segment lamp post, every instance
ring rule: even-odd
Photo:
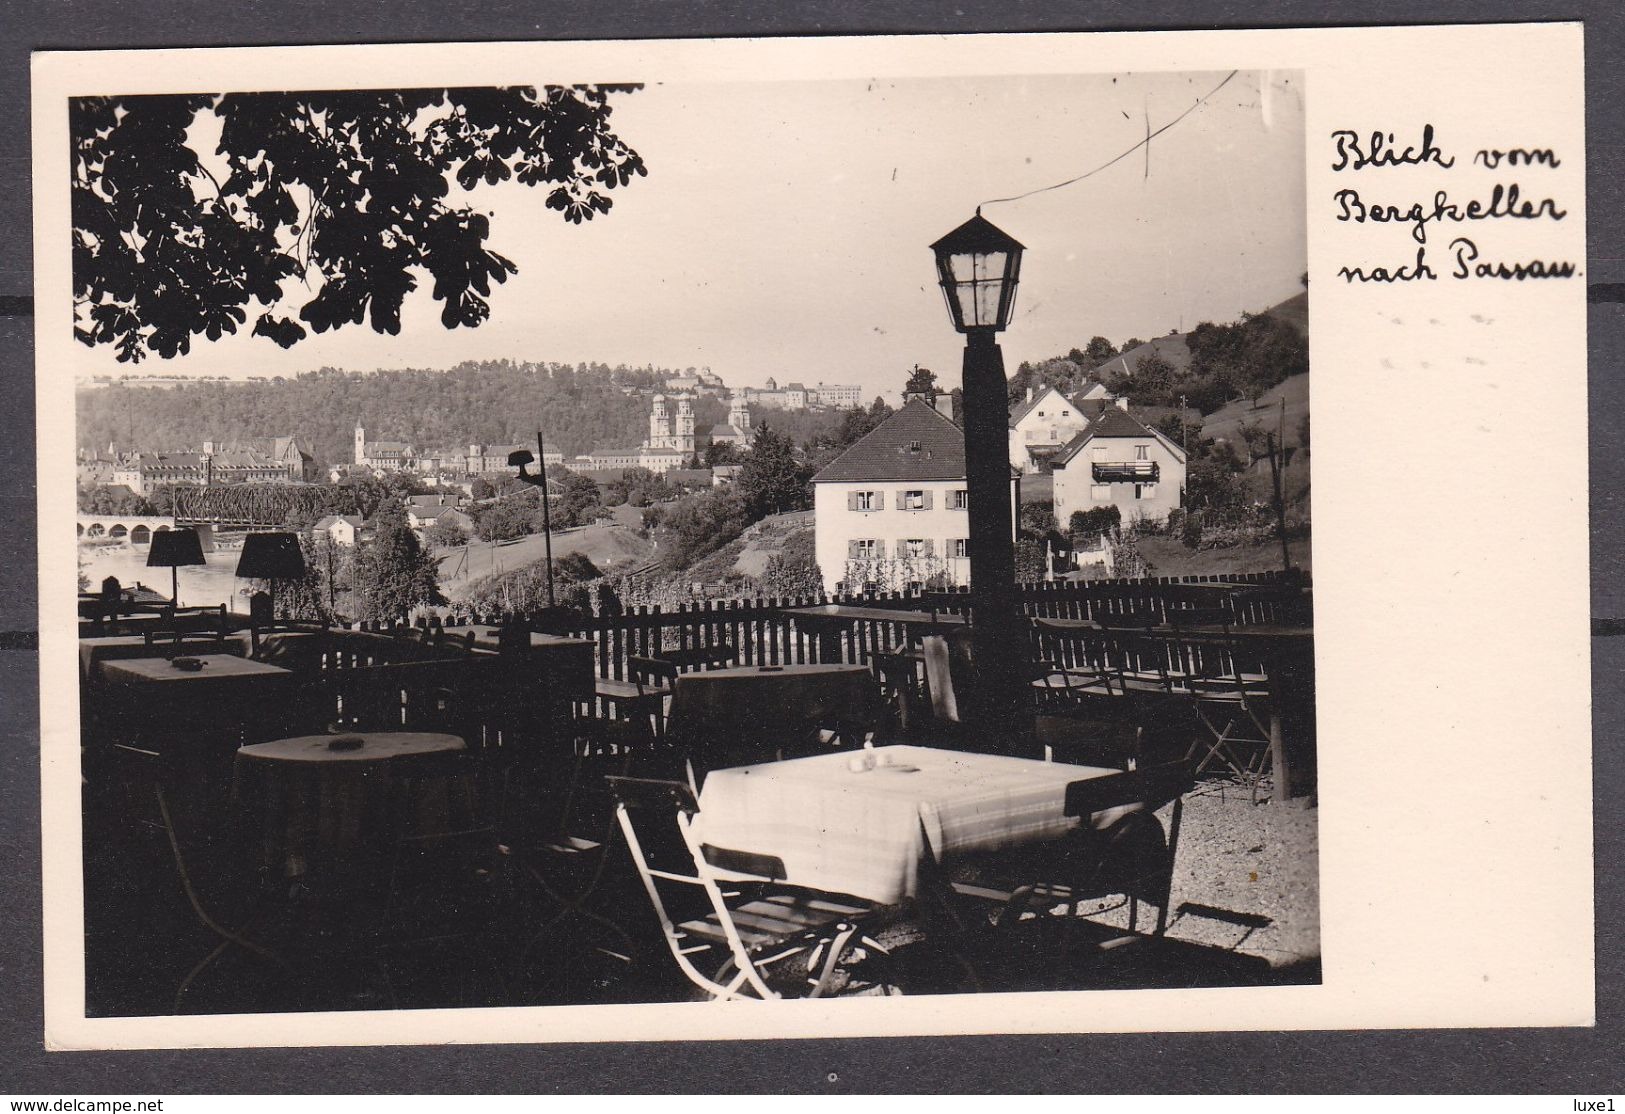
[[[1011,469],[1008,446],[1008,387],[996,334],[1009,325],[1024,247],[978,213],[932,245],[939,280],[954,327],[966,337],[962,384],[968,508],[973,652],[978,690],[972,705],[981,724],[1019,731],[1030,725],[1021,713],[1025,686],[1018,663],[1025,659],[1025,634],[1016,587]]]
[[[528,450],[520,449],[509,454],[508,464],[518,469],[518,480],[540,488],[543,516],[546,605],[551,609],[555,606],[555,601],[551,539],[550,504],[545,465],[545,451],[542,432],[537,433],[538,452],[541,456],[538,472],[534,475],[526,471],[526,466],[536,459]]]

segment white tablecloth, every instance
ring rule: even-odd
[[[1119,772],[1109,769],[911,746],[891,746],[868,751],[845,751],[782,762],[715,770],[708,774],[700,798],[699,835],[706,845],[779,858],[789,883],[889,904],[916,895],[925,839],[944,864],[963,853],[1001,849],[1059,838],[1081,822],[1065,815],[1066,788],[1072,783]],[[856,773],[848,768],[853,756],[867,753],[889,764]],[[1114,809],[1091,818],[1094,827],[1105,827],[1129,810]]]

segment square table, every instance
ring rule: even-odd
[[[78,642],[81,680],[94,682],[102,679],[102,665],[109,660],[140,658],[168,658],[174,653],[174,646],[160,639],[149,643],[145,635],[112,635],[82,638]],[[246,632],[227,636],[220,652],[247,657],[250,650],[250,640]]]
[[[271,664],[227,653],[187,655],[203,663],[203,668],[195,671],[175,667],[169,658],[132,658],[104,661],[101,667],[103,679],[111,684],[169,689],[184,687],[199,689],[249,684],[257,686],[284,683],[292,676],[291,671]]]
[[[712,771],[699,798],[698,834],[706,845],[777,858],[789,883],[891,905],[919,894],[921,861],[928,852],[946,865],[956,856],[1054,840],[1079,827],[1083,818],[1066,815],[1067,787],[1076,782],[1121,773],[1112,769],[913,746],[890,746]],[[1104,828],[1138,806],[1111,809],[1090,818],[1091,827]],[[854,772],[851,766],[868,756],[875,768]]]

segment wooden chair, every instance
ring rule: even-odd
[[[187,972],[175,991],[172,1012],[181,1014],[188,992],[210,968],[235,948],[290,975],[299,974],[287,939],[279,939],[272,922],[275,909],[255,870],[252,842],[253,827],[232,794],[222,794],[214,783],[200,783],[192,765],[176,752],[162,753],[136,745],[116,744],[111,751],[113,772],[138,810],[143,801],[151,811],[133,813],[134,822],[160,832],[174,870],[173,878],[197,923],[219,942]]]
[[[1148,900],[1159,908],[1152,935],[1165,933],[1170,909],[1173,872],[1183,812],[1183,796],[1193,786],[1191,767],[1183,761],[1075,781],[1067,789],[1066,814],[1080,818],[1079,828],[1062,840],[973,857],[956,867],[953,890],[963,897],[998,907],[997,926],[1008,929],[1028,913],[1065,907],[1067,919],[1078,917],[1083,900],[1119,894],[1127,903],[1129,939],[1137,933],[1139,902]],[[1092,817],[1120,809],[1124,813],[1101,830],[1091,826]],[[1173,807],[1166,839],[1154,813],[1171,802]]]
[[[224,605],[171,609],[160,626],[143,632],[147,647],[166,647],[172,656],[189,651],[208,653],[222,651],[229,631],[229,619]]]
[[[725,641],[708,645],[660,651],[650,656],[654,659],[675,666],[677,673],[683,673],[728,666],[737,660],[736,650]]]
[[[855,959],[860,947],[868,960],[883,967],[890,953],[869,934],[891,913],[853,898],[804,889],[773,886],[784,879],[783,863],[774,858],[704,844],[696,831],[698,804],[690,787],[680,782],[630,778],[610,778],[622,833],[673,958],[686,978],[717,1000],[782,998],[787,990],[800,990],[808,997],[823,997],[836,989],[843,960]],[[787,961],[799,957],[805,961],[805,977],[799,986],[774,976]],[[882,977],[873,988],[888,993],[890,986]]]
[[[1264,672],[1246,670],[1230,627],[1228,613],[1223,609],[1192,608],[1169,611],[1170,622],[1179,630],[1201,629],[1204,638],[1186,645],[1187,688],[1192,697],[1203,733],[1192,745],[1187,757],[1194,760],[1196,774],[1218,765],[1248,789],[1253,803],[1257,802],[1260,784],[1269,773],[1272,741],[1269,678]]]

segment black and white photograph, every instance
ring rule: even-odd
[[[495,87],[88,97],[72,103],[74,248],[86,1008],[92,1015],[462,1007],[1297,983],[1319,979],[1302,82],[1296,73],[1240,71],[861,82]]]
[[[47,107],[69,153],[37,172],[64,207],[41,226],[40,253],[58,258],[38,315],[60,387],[55,444],[43,438],[42,611],[42,654],[77,652],[77,691],[56,687],[54,760],[76,765],[61,855],[73,901],[46,901],[67,1017],[176,1025],[125,1041],[217,1040],[246,1018],[324,1021],[320,1043],[398,1039],[414,1017],[524,1020],[502,1040],[851,1032],[1145,1027],[1160,1001],[1183,1009],[1174,1027],[1251,1028],[1251,1003],[1307,1003],[1304,1025],[1324,1024],[1323,880],[1371,877],[1321,828],[1322,801],[1396,840],[1395,800],[1338,794],[1354,765],[1441,761],[1425,716],[1397,735],[1361,731],[1415,696],[1414,596],[1441,574],[1407,505],[1378,512],[1392,474],[1430,459],[1394,436],[1430,404],[1386,386],[1451,353],[1392,330],[1472,328],[1456,305],[1390,311],[1412,277],[1468,263],[1446,215],[1406,217],[1403,192],[1448,167],[1542,197],[1541,167],[1464,169],[1490,140],[1442,125],[1315,131],[1316,73],[1255,48],[1109,51],[954,69],[965,43],[858,77],[884,39],[825,46],[758,43],[659,45],[594,56],[472,52],[459,70],[401,48],[342,78],[313,51],[252,60],[237,85],[217,60],[183,77],[132,60]],[[1311,305],[1338,361],[1317,471],[1311,443]],[[66,610],[64,491],[73,473],[76,618]],[[1317,182],[1352,164],[1341,219]],[[1336,607],[1316,606],[1316,559],[1332,573]],[[1474,226],[1484,261],[1513,254]],[[908,1003],[957,1003],[956,1022]],[[1328,941],[1363,922],[1325,917]],[[1501,428],[1465,401],[1459,419]]]

